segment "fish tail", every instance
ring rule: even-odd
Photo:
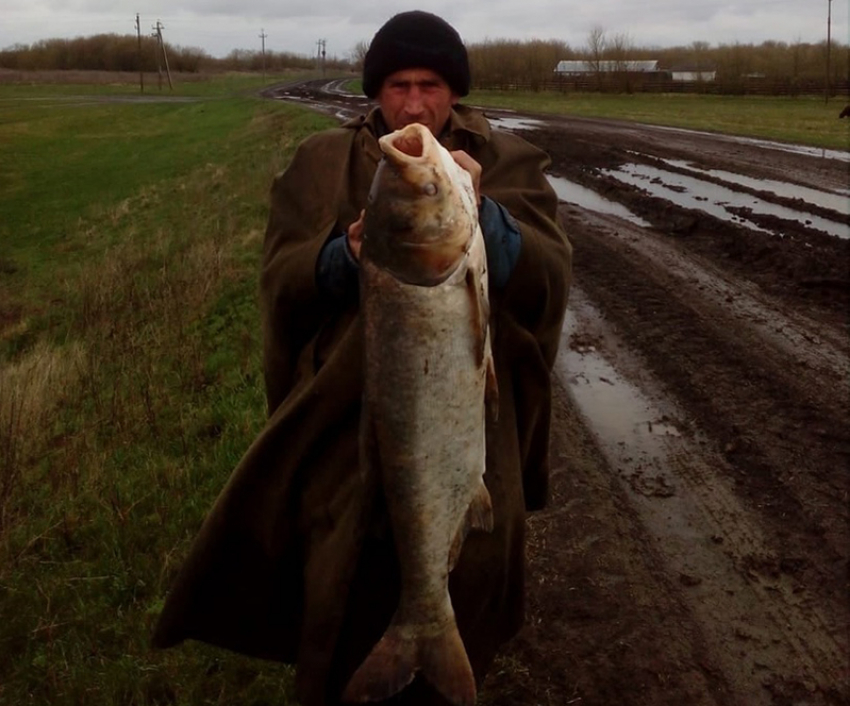
[[[387,699],[399,692],[412,682],[418,672],[455,706],[473,706],[476,698],[476,685],[466,651],[456,625],[453,620],[447,630],[435,636],[419,637],[409,634],[409,627],[391,625],[363,663],[354,674],[348,684],[343,695],[343,702],[362,703]]]
[[[412,681],[418,668],[418,647],[415,640],[405,637],[404,632],[397,626],[392,624],[351,678],[343,694],[343,702],[362,703],[387,699],[400,691]]]
[[[456,624],[452,621],[450,627],[443,633],[420,643],[420,658],[422,675],[449,701],[456,706],[473,706],[476,699],[476,684],[466,651]]]

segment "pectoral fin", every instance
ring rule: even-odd
[[[466,517],[466,522],[469,529],[477,529],[489,532],[493,530],[493,514],[492,501],[488,490],[482,478],[475,495],[470,504]]]
[[[482,477],[479,486],[471,502],[464,519],[460,524],[449,551],[448,564],[449,571],[453,570],[459,558],[466,536],[471,529],[483,530],[488,532],[492,531],[494,522],[493,517],[492,501]]]
[[[486,406],[492,420],[498,420],[499,412],[499,393],[498,384],[493,356],[489,348],[489,339],[487,345],[488,350],[486,362],[485,402]]]
[[[470,267],[466,275],[466,288],[470,301],[471,323],[473,335],[474,359],[477,366],[484,365],[485,356],[489,351],[489,342],[488,333],[490,310],[489,303],[481,277],[481,273]]]

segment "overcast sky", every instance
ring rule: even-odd
[[[379,26],[397,11],[420,8],[440,15],[453,24],[467,43],[504,39],[558,39],[575,48],[583,48],[594,25],[602,28],[608,35],[627,34],[636,47],[662,47],[688,45],[697,40],[712,44],[757,43],[767,40],[814,43],[826,40],[829,0],[525,0],[373,0],[367,3],[345,0],[3,0],[0,15],[0,48],[51,38],[70,38],[101,33],[135,34],[135,13],[140,13],[142,30],[148,34],[156,20],[162,20],[165,40],[172,45],[198,47],[219,58],[235,49],[261,49],[260,30],[266,32],[266,50],[315,55],[318,40],[325,39],[328,56],[346,57],[358,41],[369,41]],[[832,0],[832,38],[848,44],[848,0]]]

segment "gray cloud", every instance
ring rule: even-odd
[[[312,55],[317,39],[326,39],[329,54],[344,57],[358,41],[369,41],[379,26],[395,12],[410,9],[425,9],[441,15],[453,24],[468,43],[490,39],[558,39],[578,49],[585,45],[589,31],[597,25],[610,34],[627,33],[636,46],[676,46],[703,40],[711,44],[754,43],[770,40],[789,42],[819,42],[825,40],[827,2],[821,8],[799,0],[749,0],[745,1],[701,0],[693,4],[679,0],[644,0],[635,3],[622,0],[489,0],[422,0],[416,3],[381,0],[354,6],[347,0],[286,0],[182,0],[179,5],[167,0],[144,2],[124,0],[4,0],[3,20],[0,24],[0,48],[47,38],[83,36],[103,32],[132,33],[135,13],[139,11],[145,31],[159,18],[164,23],[166,40],[176,45],[199,47],[218,57],[235,48],[258,48],[260,28],[268,34],[267,49]],[[848,42],[848,2],[833,2],[832,35],[837,41]]]

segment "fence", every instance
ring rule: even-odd
[[[626,74],[604,74],[600,75],[565,76],[546,81],[527,81],[473,80],[473,88],[487,90],[575,92],[636,93],[670,93],[693,94],[786,96],[817,95],[823,96],[826,92],[825,80],[807,79],[786,79],[751,77],[742,77],[734,80],[698,81],[691,82],[675,81],[667,77],[656,75]],[[830,97],[850,97],[850,81],[841,78],[830,85]]]

